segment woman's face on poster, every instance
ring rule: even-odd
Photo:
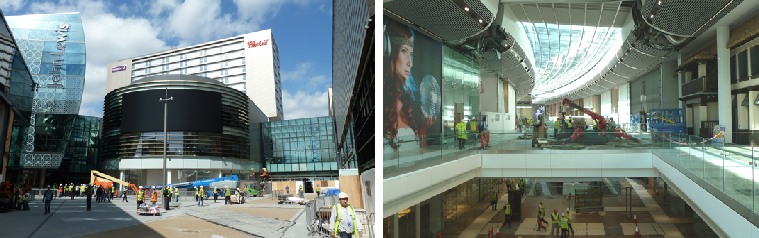
[[[399,78],[405,79],[409,78],[410,74],[411,67],[413,66],[413,47],[408,45],[401,45],[396,62],[396,73],[401,77]]]

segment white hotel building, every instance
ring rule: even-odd
[[[270,120],[283,120],[283,115],[278,48],[270,29],[208,42],[186,47],[172,49],[155,53],[122,60],[109,64],[108,68],[106,86],[107,93],[147,76],[166,74],[180,74],[204,76],[217,80],[231,87],[244,92]]]

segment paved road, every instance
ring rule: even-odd
[[[158,220],[189,216],[196,217],[209,222],[239,231],[241,236],[248,237],[307,237],[307,230],[305,224],[305,215],[301,215],[303,210],[300,205],[279,205],[246,203],[241,205],[236,204],[228,207],[259,207],[293,209],[300,209],[293,218],[286,220],[257,216],[248,213],[231,211],[227,209],[222,209],[224,203],[206,203],[206,206],[199,207],[192,201],[184,201],[177,210],[163,211],[162,216],[140,216],[136,214],[136,203],[134,199],[130,199],[130,203],[122,203],[119,198],[110,203],[93,203],[91,211],[86,211],[86,202],[84,198],[62,198],[53,200],[51,208],[52,214],[44,215],[44,205],[40,199],[30,202],[30,211],[12,211],[0,214],[0,232],[0,237],[75,237],[83,235],[94,234],[121,228],[136,226]]]

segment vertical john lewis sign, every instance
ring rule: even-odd
[[[65,52],[66,43],[68,36],[69,25],[64,23],[59,25],[58,29],[56,30],[57,34],[57,46],[58,52],[52,52],[48,54],[55,56],[52,69],[47,73],[51,74],[51,79],[52,83],[47,84],[47,88],[64,88],[63,84],[61,84],[62,76],[61,70],[63,69],[64,62],[64,58],[63,56]]]

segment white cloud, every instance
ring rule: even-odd
[[[305,79],[307,74],[309,74],[313,69],[313,63],[309,62],[301,62],[296,64],[295,70],[291,71],[287,71],[281,72],[281,75],[282,81],[296,81]]]
[[[318,91],[309,92],[299,91],[292,93],[287,90],[283,90],[283,109],[286,120],[301,118],[319,117],[328,115],[328,94],[326,90],[320,92]]]
[[[120,18],[110,14],[99,14],[95,15],[83,15],[87,55],[87,70],[85,80],[85,86],[80,115],[102,116],[102,107],[105,94],[105,85],[107,65],[118,60],[159,51],[167,48],[166,43],[158,38],[159,29],[153,28],[146,19]]]
[[[103,103],[105,95],[105,85],[107,65],[118,60],[145,54],[162,50],[167,48],[166,42],[158,38],[160,30],[152,26],[148,20],[135,18],[121,18],[107,12],[107,6],[101,1],[71,1],[64,0],[57,3],[42,3],[36,4],[31,7],[32,12],[43,13],[80,12],[84,27],[87,55],[86,60],[85,87],[82,98],[79,114],[82,115],[102,117]]]
[[[0,10],[3,10],[4,13],[15,11],[21,9],[25,4],[24,0],[3,0],[1,1],[0,2]]]
[[[177,6],[169,16],[167,20],[168,24],[167,30],[171,33],[173,37],[180,39],[180,44],[190,44],[228,37],[237,34],[244,32],[251,32],[259,29],[259,24],[255,23],[247,22],[241,19],[235,19],[229,14],[221,14],[221,1],[188,0]]]

